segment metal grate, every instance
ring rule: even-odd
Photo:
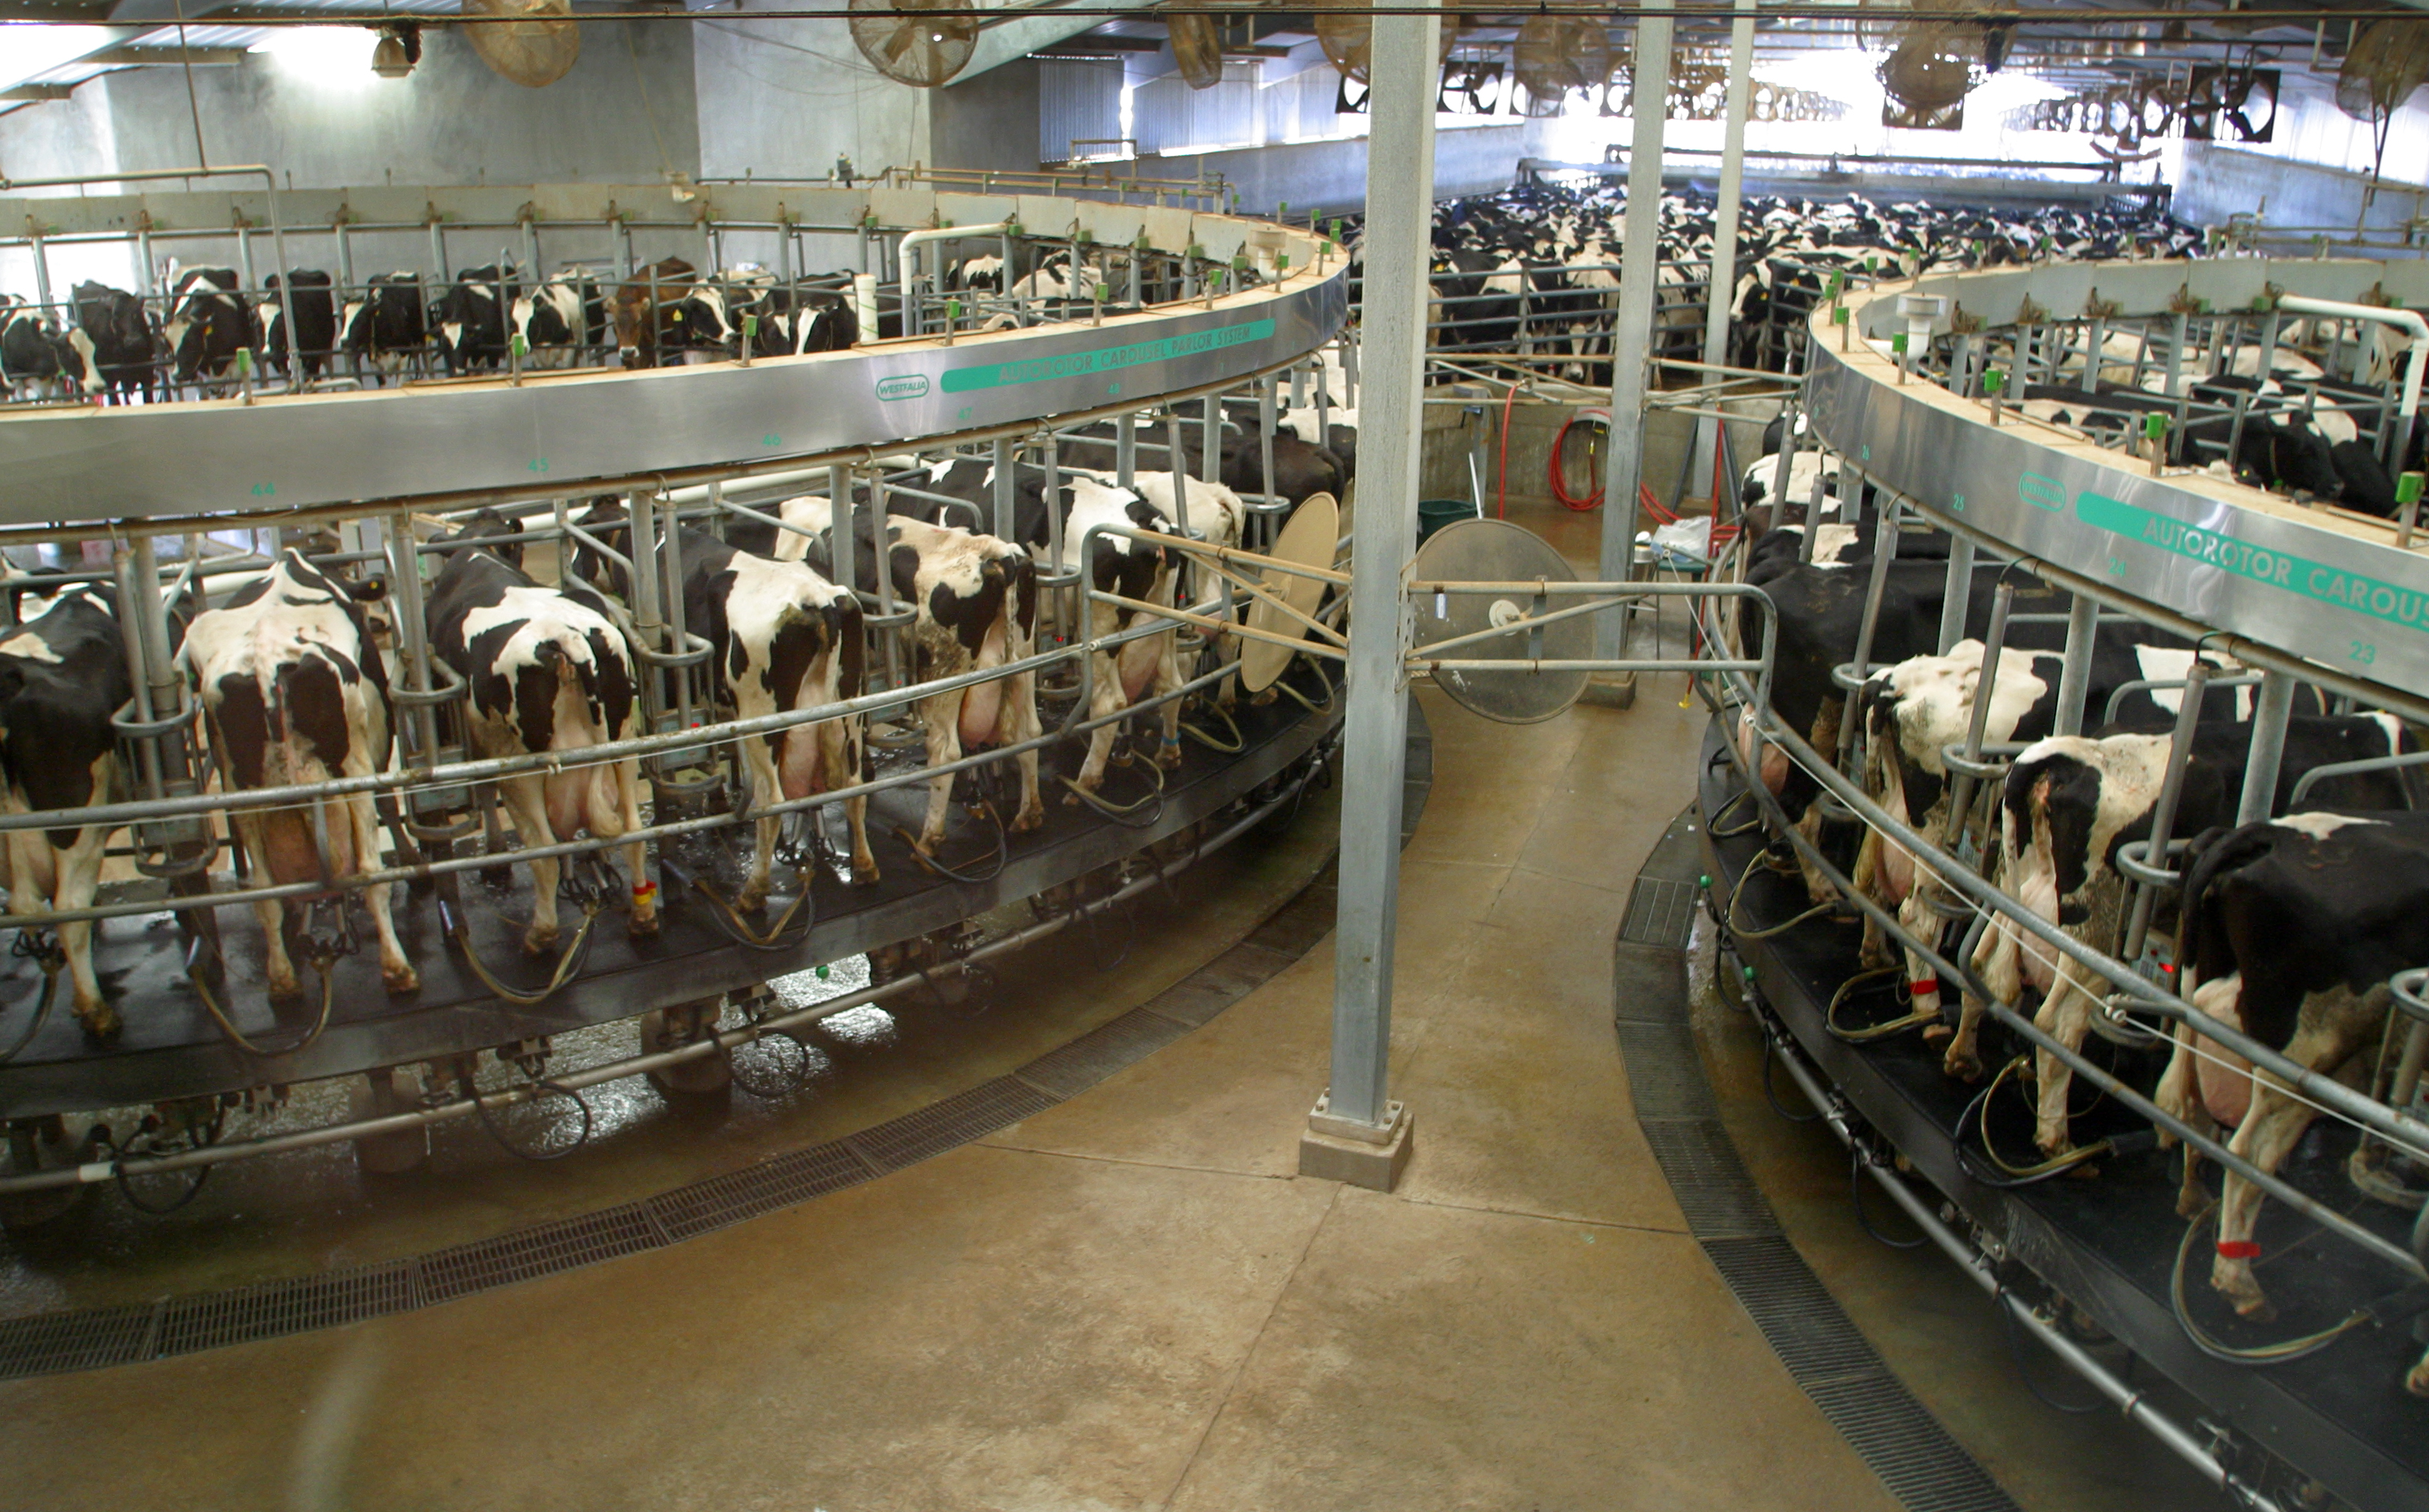
[[[1076,1095],[1188,1033],[1189,1026],[1141,1009],[1126,1013],[1020,1068],[1016,1074],[1024,1081],[1051,1093],[1059,1099]]]
[[[1724,1128],[1712,1119],[1640,1120],[1641,1126],[1694,1235],[1700,1241],[1776,1233],[1777,1226],[1763,1194],[1743,1170]]]
[[[668,1241],[641,1204],[634,1203],[437,1252],[421,1257],[421,1271],[424,1299],[438,1302],[657,1247]]]
[[[1883,1373],[1834,1383],[1806,1384],[1807,1393],[1886,1487],[1911,1512],[2017,1512],[2017,1505],[1971,1454],[1950,1438],[1929,1412],[1892,1375]]]
[[[1054,1106],[1059,1099],[1010,1076],[1004,1076],[848,1137],[854,1150],[881,1172],[898,1170],[986,1135]]]
[[[1716,1118],[1717,1110],[1692,1035],[1684,1025],[1621,1021],[1615,1027],[1628,1078],[1636,1115],[1642,1121]]]
[[[1774,1235],[1705,1241],[1706,1253],[1792,1372],[1808,1387],[1838,1378],[1880,1373],[1885,1370],[1876,1353],[1835,1303],[1785,1236]]]
[[[418,1306],[415,1261],[405,1260],[352,1268],[239,1289],[171,1299],[163,1307],[156,1352],[159,1356],[182,1354],[254,1339],[272,1338],[411,1309]]]
[[[1621,941],[1684,948],[1691,935],[1696,903],[1696,889],[1694,883],[1640,876],[1632,888],[1628,912],[1618,935]]]
[[[684,1240],[785,1208],[867,1180],[874,1172],[839,1141],[785,1154],[732,1172],[696,1181],[647,1199],[646,1205],[671,1241]]]
[[[153,1304],[20,1318],[0,1324],[0,1375],[10,1378],[98,1368],[150,1357],[157,1309]]]

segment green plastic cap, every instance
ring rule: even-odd
[[[961,314],[961,302],[956,298],[949,298],[946,302],[946,306],[949,319],[958,319]]]
[[[1907,333],[1901,332],[1893,335],[1892,338],[1892,349],[1895,353],[1904,354],[1909,350],[1909,339]]]
[[[2401,474],[2397,482],[2396,496],[2398,503],[2406,505],[2416,502],[2423,496],[2424,475],[2417,471],[2407,471]]]
[[[2000,393],[2005,387],[2006,374],[1996,370],[1986,370],[1982,376],[1982,382],[1985,391],[1993,395]]]
[[[2157,440],[2167,433],[2170,417],[2164,414],[2155,412],[2144,415],[2142,421],[2142,431],[2147,439]]]
[[[746,313],[742,320],[742,334],[745,339],[755,338],[758,331],[759,318],[755,313]],[[518,337],[519,343],[521,338]]]
[[[1842,306],[1833,309],[1831,316],[1832,324],[1844,325],[1850,323],[1851,311]]]

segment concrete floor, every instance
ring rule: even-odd
[[[1638,863],[1690,795],[1700,718],[1675,678],[1650,680],[1632,712],[1581,708],[1537,727],[1493,727],[1426,693],[1437,763],[1431,800],[1404,863],[1393,1087],[1417,1114],[1417,1154],[1390,1196],[1296,1177],[1296,1139],[1323,1077],[1332,963],[1329,941],[1194,1034],[1047,1113],[905,1172],[669,1248],[385,1321],[138,1366],[0,1386],[0,1504],[57,1510],[182,1501],[277,1507],[957,1509],[1771,1508],[1864,1512],[1896,1505],[1789,1378],[1694,1243],[1636,1126],[1611,1025],[1610,946]],[[1874,1248],[1828,1208],[1844,1162],[1799,1132],[1764,1131],[1760,1102],[1732,1115],[1792,1234],[1904,1377],[2029,1508],[2212,1505],[2121,1426],[2057,1417],[2016,1389],[1987,1304],[1947,1268]],[[1744,1103],[1741,1026],[1704,1025],[1717,1076]],[[1221,949],[1180,930],[1142,944],[1178,972]]]

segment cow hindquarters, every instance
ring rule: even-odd
[[[999,715],[998,741],[1003,747],[1026,747],[1043,732],[1035,696],[1035,672],[1018,673],[1006,680],[1009,686]],[[1014,834],[1038,830],[1045,820],[1039,783],[1039,752],[1033,747],[1020,750],[1015,759],[1020,781],[1020,807],[1007,829]],[[1016,659],[1025,659],[1033,652],[1025,641],[1014,650]]]
[[[863,720],[855,715],[823,722],[815,728],[823,782],[829,791],[855,785],[863,780],[866,767]],[[852,883],[857,886],[875,885],[882,878],[868,840],[866,823],[868,797],[862,795],[843,800],[851,845]]]

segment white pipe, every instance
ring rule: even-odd
[[[2366,305],[2297,295],[2285,295],[2277,301],[2279,310],[2382,323],[2403,328],[2412,336],[2411,360],[2405,376],[2396,447],[2392,455],[2393,470],[2400,472],[2408,450],[2421,392],[2424,365],[2429,367],[2429,322],[2416,310]]]
[[[916,248],[949,239],[987,236],[1007,236],[1014,230],[1014,222],[1001,222],[967,226],[947,226],[919,229],[906,233],[900,238],[897,249],[902,281],[907,291],[912,280],[912,254]],[[942,271],[940,267],[933,271],[934,287],[941,297],[942,291]],[[1008,265],[1003,274],[1008,291],[1011,271]],[[875,339],[872,334],[865,333],[864,339]]]
[[[860,343],[869,343],[879,339],[878,323],[877,278],[873,273],[862,272],[853,275],[851,283],[852,299]]]

